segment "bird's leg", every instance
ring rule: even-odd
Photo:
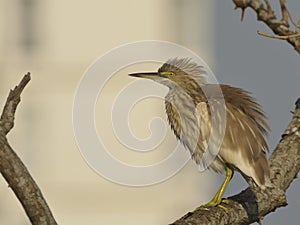
[[[221,203],[222,202],[222,198],[226,189],[226,188],[228,185],[233,175],[233,170],[228,167],[226,167],[226,177],[223,183],[211,201],[208,203],[207,204],[216,202],[217,204],[211,206],[215,206]]]
[[[223,209],[227,212],[228,212],[228,209],[220,204],[222,203],[220,202],[228,203],[228,201],[226,200],[222,200],[222,198],[226,189],[227,186],[231,179],[233,175],[233,170],[228,167],[226,167],[226,177],[223,183],[211,201],[204,205],[199,207],[200,208],[212,207],[217,206]]]

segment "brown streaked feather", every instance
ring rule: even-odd
[[[226,123],[226,129],[225,134],[219,155],[224,162],[239,170],[248,177],[252,177],[259,186],[264,186],[265,182],[265,178],[269,177],[269,168],[264,151],[269,149],[264,136],[268,133],[269,128],[265,120],[265,115],[260,106],[249,94],[250,93],[239,88],[232,87],[227,85],[220,85],[223,96],[220,96],[220,92],[217,91],[218,86],[209,84],[202,87],[208,101],[212,99],[216,100],[224,97],[227,112]],[[210,134],[208,133],[206,138],[208,138]]]
[[[259,128],[259,129],[265,136],[270,129],[268,125],[265,120],[266,118],[265,114],[262,109],[260,104],[258,104],[252,96],[250,96],[251,93],[245,90],[227,85],[221,84],[222,85],[214,84],[208,84],[201,87],[207,98],[221,98],[224,96],[226,103],[230,104],[240,109],[248,115],[255,123]],[[220,96],[219,88],[221,88],[223,96]]]

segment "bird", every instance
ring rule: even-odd
[[[191,157],[198,165],[206,163],[204,155],[215,150],[210,148],[218,148],[214,158],[211,163],[207,163],[208,168],[218,173],[227,173],[224,181],[211,201],[199,207],[219,207],[228,212],[228,209],[220,203],[228,203],[228,200],[222,198],[224,193],[236,170],[250,183],[250,182],[264,190],[266,187],[270,186],[270,170],[266,154],[269,149],[266,139],[270,130],[269,126],[266,122],[267,118],[261,106],[251,94],[251,93],[241,88],[235,87],[225,84],[214,84],[207,81],[208,76],[204,66],[198,64],[190,58],[180,58],[176,57],[168,60],[155,72],[140,72],[128,74],[132,77],[149,79],[167,87],[168,91],[165,97],[165,109],[168,121],[177,139],[189,150]],[[221,115],[222,107],[225,115]]]

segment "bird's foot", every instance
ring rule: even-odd
[[[226,167],[226,178],[221,186],[211,201],[206,204],[199,207],[195,210],[200,209],[207,209],[207,211],[209,207],[218,207],[222,209],[227,213],[229,212],[228,208],[220,204],[222,203],[229,204],[229,200],[225,199],[222,199],[222,197],[229,182],[232,177],[233,173],[233,170],[228,167]]]
[[[221,201],[217,201],[214,199],[204,205],[198,207],[195,211],[199,209],[208,209],[210,207],[218,207],[222,209],[227,213],[229,212],[228,208],[222,205],[221,204],[221,203],[228,204],[229,204],[229,200],[227,199],[221,199]]]

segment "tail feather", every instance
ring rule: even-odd
[[[271,186],[270,177],[270,170],[269,165],[264,152],[262,151],[256,162],[252,165],[252,172],[251,176],[257,185],[264,189]]]

